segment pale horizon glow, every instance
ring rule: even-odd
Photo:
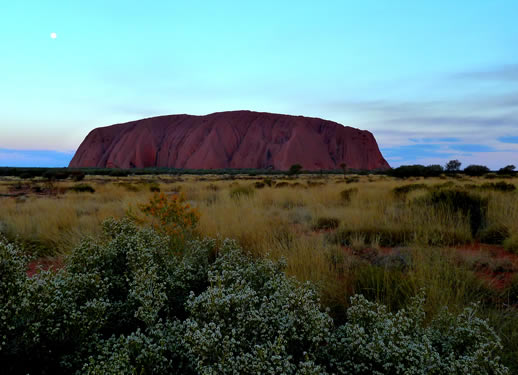
[[[443,163],[454,158],[467,164],[482,164],[494,169],[510,164],[518,165],[518,25],[518,2],[512,0],[474,1],[469,0],[422,2],[408,0],[347,2],[335,0],[317,3],[308,0],[245,2],[226,0],[202,3],[176,2],[158,0],[147,3],[121,0],[80,2],[27,0],[2,4],[3,21],[0,26],[2,84],[0,90],[0,165],[17,166],[19,161],[40,163],[62,163],[94,128],[160,115],[184,113],[198,115],[234,110],[248,110],[323,118],[372,132],[384,156],[391,165]],[[39,162],[34,150],[47,150]],[[49,30],[50,37],[42,38],[42,30]]]

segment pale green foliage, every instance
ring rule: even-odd
[[[25,271],[25,266],[28,259],[22,255],[14,244],[9,244],[4,238],[0,237],[0,353],[4,350],[9,349],[7,345],[12,335],[16,334],[17,326],[16,317],[20,314],[22,307],[23,292],[26,287],[27,279]]]
[[[352,299],[345,325],[335,328],[331,317],[321,308],[317,292],[311,285],[298,283],[283,274],[284,263],[252,258],[243,254],[234,242],[227,240],[220,246],[213,240],[192,241],[179,251],[170,251],[171,241],[150,229],[140,229],[128,221],[109,220],[104,225],[105,235],[100,241],[85,240],[65,262],[65,267],[58,271],[43,271],[30,279],[25,272],[27,261],[16,246],[0,239],[0,362],[5,373],[86,374],[289,374],[306,375],[329,374],[508,374],[499,359],[500,342],[487,322],[476,317],[474,308],[469,308],[459,315],[443,312],[426,325],[422,296],[417,297],[406,309],[392,314],[383,306],[357,296]]]
[[[332,321],[328,314],[322,311],[315,291],[308,285],[299,285],[282,274],[282,264],[269,261],[252,261],[241,253],[239,249],[231,242],[227,242],[222,249],[222,254],[212,266],[209,272],[210,287],[197,297],[193,293],[186,304],[190,316],[186,323],[186,345],[201,374],[236,374],[277,373],[294,374],[298,368],[307,372],[313,366],[314,352],[329,336],[332,325]]]
[[[467,308],[457,316],[445,310],[428,325],[424,324],[425,315],[423,310],[424,296],[419,296],[414,298],[408,308],[394,313],[388,312],[385,306],[367,301],[363,296],[356,296],[351,298],[351,306],[348,310],[348,322],[335,331],[329,346],[328,357],[332,370],[340,374],[444,374],[508,374],[508,370],[501,364],[497,353],[501,348],[500,341],[486,321],[475,317],[473,307]]]

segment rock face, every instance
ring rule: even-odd
[[[349,168],[358,169],[386,169],[390,167],[381,154],[374,138],[370,132],[348,127],[323,119],[246,111],[217,112],[206,116],[178,115],[162,116],[94,129],[84,140],[72,160],[69,166],[74,168],[87,167],[133,168],[160,167],[196,169],[249,168],[273,168],[277,170],[285,170],[294,164],[300,164],[306,170],[339,169],[342,162]]]

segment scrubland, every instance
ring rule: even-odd
[[[195,234],[201,237],[211,237],[220,242],[227,238],[236,240],[239,247],[253,258],[285,262],[284,273],[301,282],[309,281],[316,286],[320,300],[336,324],[346,323],[352,296],[359,294],[394,311],[409,306],[421,292],[425,297],[422,308],[430,322],[446,307],[453,313],[460,313],[472,303],[478,303],[478,313],[487,320],[503,341],[502,360],[513,372],[518,370],[518,178],[496,179],[456,177],[399,179],[376,175],[368,176],[308,175],[294,176],[208,176],[144,176],[120,178],[89,176],[82,182],[8,179],[0,180],[0,231],[8,240],[17,242],[36,264],[61,266],[62,260],[86,237],[97,238],[102,235],[102,224],[108,217],[121,218],[133,215],[158,192],[171,196],[181,195],[200,215]]]

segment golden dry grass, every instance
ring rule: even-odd
[[[125,178],[89,177],[83,182],[95,188],[96,193],[68,193],[49,196],[29,193],[27,197],[0,198],[0,230],[11,238],[17,237],[35,246],[35,252],[39,255],[66,253],[76,245],[83,236],[95,236],[99,234],[102,221],[108,217],[123,217],[129,209],[137,209],[138,204],[148,201],[152,195],[150,189],[151,183],[158,185],[163,192],[170,193],[182,192],[190,203],[199,209],[201,216],[198,229],[203,236],[235,239],[248,251],[259,256],[284,257],[287,261],[287,273],[301,280],[310,280],[318,284],[325,284],[329,294],[339,299],[337,288],[342,291],[353,288],[348,281],[351,271],[351,259],[342,256],[343,250],[328,231],[313,230],[318,218],[337,218],[340,224],[336,232],[344,231],[357,232],[349,240],[352,247],[379,247],[382,233],[405,233],[406,245],[430,249],[428,243],[440,243],[451,237],[459,241],[472,241],[468,220],[457,213],[431,208],[426,209],[409,203],[426,194],[426,190],[411,191],[403,200],[393,194],[394,187],[415,183],[431,186],[448,182],[442,179],[412,179],[403,181],[383,176],[360,176],[358,182],[347,184],[342,176],[303,176],[293,179],[277,177],[275,182],[286,182],[289,186],[252,188],[250,194],[232,194],[240,189],[251,187],[263,178],[238,177],[234,179],[223,179],[219,176],[156,177],[143,176]],[[512,234],[518,232],[518,194],[488,191],[481,191],[489,199],[488,222],[506,226]],[[437,279],[441,273],[430,271],[435,265],[409,276],[414,289],[426,282],[446,283]],[[20,181],[13,179],[3,179],[0,184],[2,191],[7,192]],[[487,180],[463,178],[451,181],[460,186],[469,183],[481,184]],[[352,188],[358,189],[349,202],[343,201],[339,192]],[[71,182],[55,183],[55,188],[65,188],[75,184]],[[436,260],[422,257],[420,264],[431,264]],[[362,233],[375,233],[370,238]],[[43,184],[37,181],[31,184]]]
[[[455,213],[431,209],[410,208],[407,203],[425,194],[424,189],[409,193],[404,201],[397,200],[392,191],[395,187],[411,183],[433,185],[445,182],[440,179],[416,179],[404,182],[382,176],[362,176],[358,183],[346,184],[340,176],[317,178],[313,176],[302,176],[297,179],[278,178],[276,182],[287,181],[290,186],[278,188],[267,186],[261,189],[254,189],[252,194],[232,198],[231,191],[237,187],[252,186],[256,180],[221,180],[219,176],[196,177],[192,175],[179,180],[165,177],[158,179],[146,176],[135,178],[88,178],[83,182],[95,187],[95,194],[70,192],[55,196],[29,194],[26,198],[1,198],[0,214],[1,230],[11,236],[53,244],[58,252],[67,252],[83,235],[96,235],[103,220],[109,216],[120,217],[125,215],[127,209],[150,199],[149,181],[154,180],[164,192],[182,192],[201,213],[199,229],[202,235],[236,238],[247,250],[260,254],[287,255],[300,251],[308,252],[307,246],[319,248],[329,246],[312,229],[318,218],[337,218],[341,227],[350,230],[405,230],[411,233],[417,243],[427,244],[429,235],[454,231],[462,238],[470,238],[469,224]],[[518,232],[518,193],[483,192],[489,199],[488,221],[508,227],[511,232]],[[358,188],[349,203],[341,201],[340,192],[347,188]],[[7,192],[17,180],[11,179],[0,182],[0,191]],[[483,183],[482,179],[456,182],[456,184]],[[55,184],[61,188],[73,185],[70,181]],[[323,185],[307,187],[314,181]],[[302,186],[291,186],[297,183]]]

